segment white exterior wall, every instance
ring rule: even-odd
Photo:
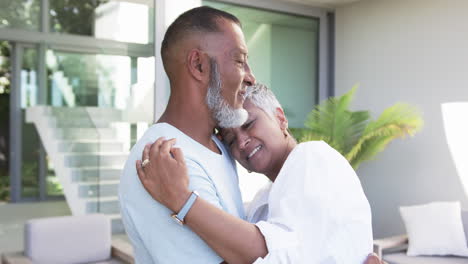
[[[161,55],[160,56],[161,45],[166,31],[170,24],[181,14],[188,10],[202,5],[201,0],[180,0],[176,1],[172,0],[158,0],[156,3],[155,26],[155,55],[156,61],[155,74],[156,78],[155,83],[154,106],[154,121],[157,121],[164,111],[167,105],[170,93],[170,88],[169,81],[163,67]]]
[[[359,2],[336,8],[336,94],[341,95],[350,89],[354,83],[361,83],[353,105],[354,109],[371,110],[375,118],[385,108],[398,101],[403,101],[419,106],[424,114],[425,128],[413,138],[395,141],[373,161],[363,163],[358,171],[373,211],[374,234],[376,238],[405,232],[403,224],[398,210],[398,206],[425,203],[438,200],[461,200],[463,208],[468,209],[468,202],[447,145],[444,130],[441,109],[441,103],[468,100],[468,15],[468,1],[464,0],[376,0],[364,0]],[[465,119],[459,122],[468,122],[468,114]]]

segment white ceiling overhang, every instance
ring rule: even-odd
[[[334,8],[343,5],[354,2],[361,1],[359,0],[280,0],[281,2],[285,2],[296,3],[309,6],[318,7]]]

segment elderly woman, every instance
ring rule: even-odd
[[[258,193],[247,211],[247,221],[242,220],[228,214],[193,194],[189,187],[189,180],[186,170],[182,150],[173,147],[175,140],[158,139],[154,144],[146,146],[142,159],[149,159],[151,165],[142,170],[141,163],[137,163],[138,174],[145,188],[156,200],[175,212],[179,212],[185,203],[192,198],[192,205],[185,217],[185,223],[221,256],[226,260],[235,260],[247,255],[252,256],[256,263],[363,263],[372,249],[371,209],[356,174],[345,158],[321,140],[297,144],[288,131],[288,122],[279,103],[271,91],[261,84],[248,88],[244,105],[249,115],[248,120],[240,127],[220,130],[223,141],[229,148],[232,156],[249,171],[254,171],[266,175],[273,183]]]

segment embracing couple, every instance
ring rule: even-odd
[[[208,7],[199,7],[185,12],[170,25],[163,40],[161,54],[165,70],[170,80],[171,93],[166,110],[156,124],[152,125],[132,149],[121,178],[119,193],[121,212],[126,231],[133,245],[136,263],[299,263],[326,263],[374,264],[382,263],[374,256],[368,256],[372,249],[372,232],[370,207],[354,170],[339,153],[323,142],[297,143],[288,131],[288,122],[278,100],[268,88],[256,82],[247,62],[247,49],[239,20],[231,14]],[[264,174],[272,183],[258,193],[248,208],[243,208],[234,158],[248,170]]]

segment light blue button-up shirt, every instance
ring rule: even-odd
[[[146,192],[137,175],[135,165],[137,160],[141,160],[144,147],[147,143],[153,143],[158,137],[177,138],[176,146],[180,147],[183,151],[190,179],[190,190],[197,190],[202,198],[225,211],[237,217],[244,219],[244,212],[235,164],[224,145],[213,135],[213,139],[222,153],[218,154],[213,152],[171,125],[164,123],[159,123],[150,127],[132,149],[122,174],[119,189],[119,195],[122,217],[125,228],[134,248],[136,264],[165,263],[198,263],[202,264],[219,263],[223,261],[206,243],[187,227],[178,225],[170,216],[173,212],[157,202]]]

